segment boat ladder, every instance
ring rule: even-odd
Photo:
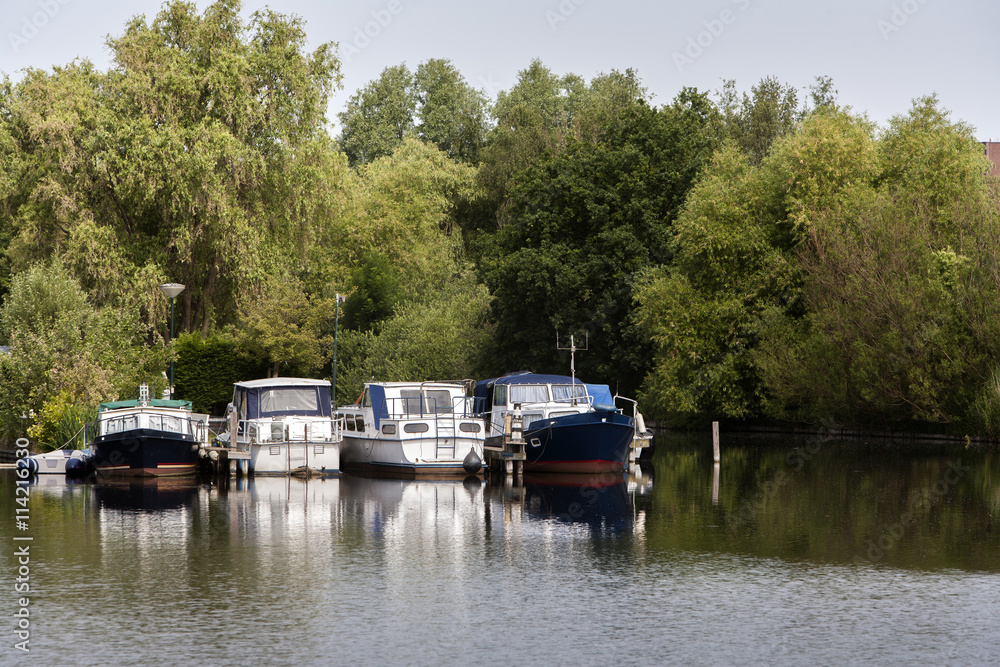
[[[438,414],[435,419],[436,435],[436,458],[439,460],[450,460],[455,459],[455,442],[457,430],[455,412],[453,411],[444,415]]]

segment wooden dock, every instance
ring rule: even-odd
[[[485,458],[491,475],[519,477],[523,472],[523,463],[526,459],[525,447],[526,443],[523,438],[523,418],[519,415],[513,415],[509,413],[504,416],[504,426],[503,435],[486,438],[483,449]]]
[[[202,446],[201,454],[211,465],[215,475],[241,475],[249,473],[249,462],[251,458],[251,452],[227,447],[213,446]]]

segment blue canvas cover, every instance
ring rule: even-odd
[[[384,386],[371,384],[369,387],[370,400],[372,405],[374,426],[377,431],[380,427],[380,421],[389,417]]]
[[[586,389],[588,393],[592,398],[593,406],[596,409],[608,408],[609,409],[614,408],[614,400],[608,385],[603,385],[587,384]]]

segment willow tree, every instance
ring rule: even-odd
[[[139,302],[150,321],[163,321],[164,300],[155,291],[156,282],[170,280],[188,285],[179,302],[181,329],[207,331],[212,324],[234,321],[242,291],[262,281],[278,263],[305,257],[318,227],[325,223],[320,183],[326,180],[321,155],[333,149],[325,128],[325,111],[330,93],[340,79],[339,62],[330,43],[308,53],[302,20],[264,10],[243,21],[237,0],[220,0],[198,14],[194,3],[170,2],[149,22],[136,16],[120,36],[107,40],[113,65],[103,73],[84,60],[47,72],[32,70],[6,91],[1,116],[6,140],[0,146],[12,177],[2,190],[4,223],[13,237],[6,252],[13,272],[52,255],[61,255],[96,302]]]

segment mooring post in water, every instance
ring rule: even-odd
[[[712,500],[712,504],[716,506],[719,504],[720,470],[720,465],[717,461],[713,466]]]
[[[717,421],[713,421],[712,425],[713,447],[713,461],[716,463],[720,462],[720,453],[719,430],[719,424]]]

